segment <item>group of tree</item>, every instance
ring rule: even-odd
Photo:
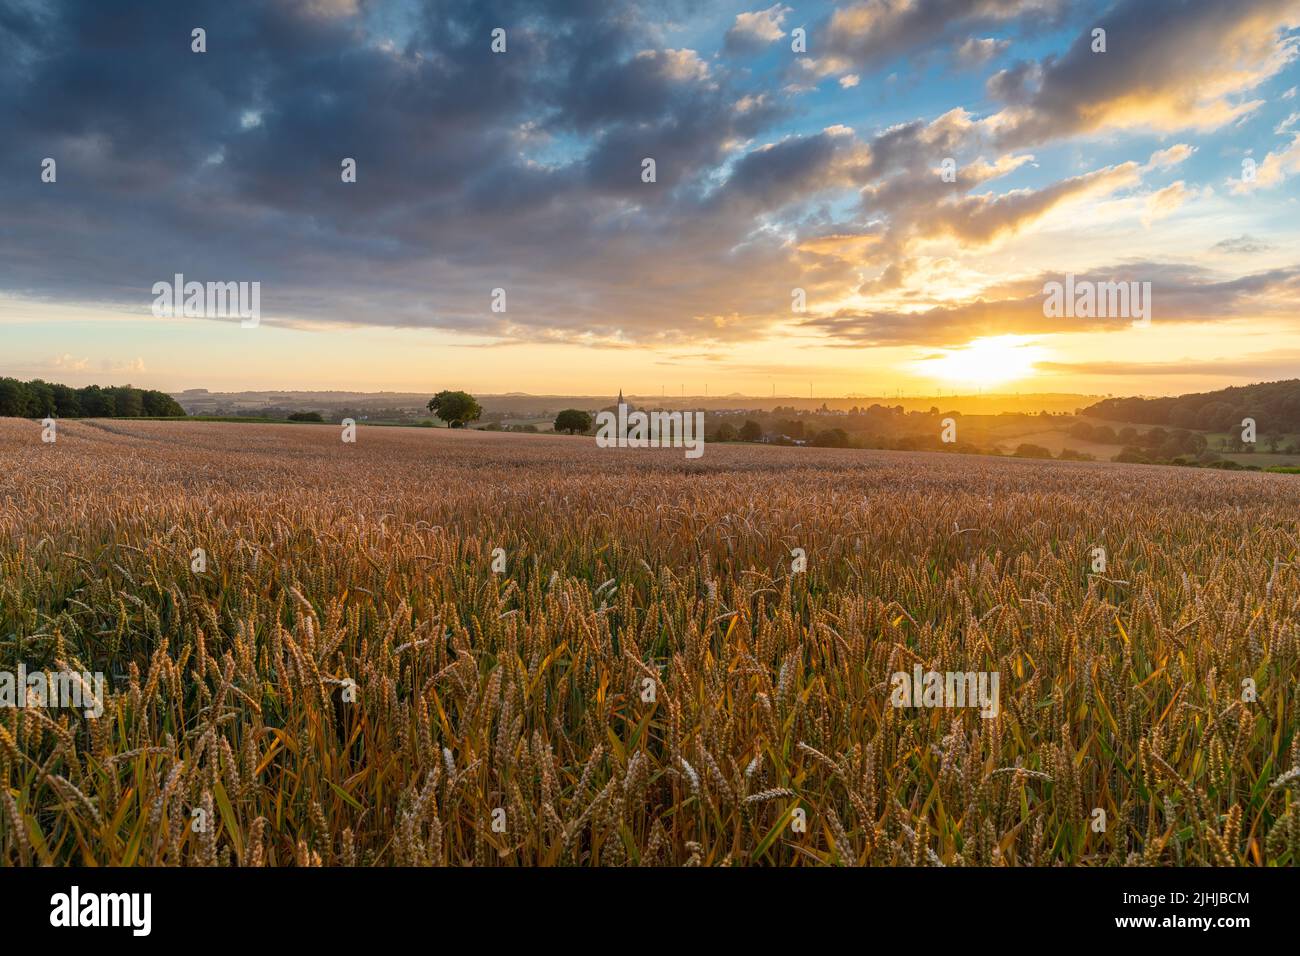
[[[1046,447],[1030,443],[1021,443],[1017,447],[1013,454],[1013,457],[1030,458],[1051,459],[1053,456],[1050,450]]]
[[[588,412],[573,408],[560,411],[554,420],[553,427],[555,432],[566,432],[571,435],[584,434],[592,428],[593,424],[592,416]]]
[[[1080,440],[1101,444],[1120,444],[1127,450],[1135,448],[1136,452],[1146,458],[1171,460],[1178,457],[1196,457],[1207,450],[1207,439],[1202,435],[1185,428],[1166,429],[1158,426],[1141,433],[1131,425],[1116,430],[1107,425],[1094,426],[1084,421],[1077,421],[1068,430],[1070,436]]]
[[[1280,433],[1300,432],[1300,379],[1225,388],[1211,392],[1188,394],[1176,397],[1148,398],[1113,398],[1104,400],[1085,409],[1084,413],[1094,418],[1214,432],[1223,432],[1240,427],[1243,418],[1253,418],[1261,428]]]
[[[817,447],[849,448],[854,446],[854,441],[846,430],[840,427],[832,427],[819,430],[799,420],[776,421],[771,431],[765,431],[763,425],[752,419],[746,419],[738,429],[729,422],[722,421],[706,436],[708,441],[719,442],[756,442],[765,441],[770,444],[783,445],[801,443]]]
[[[483,413],[482,407],[473,396],[463,391],[443,390],[430,399],[426,407],[440,419],[446,423],[449,428],[461,428],[470,422],[478,420]]]
[[[1300,380],[1229,389],[1176,399],[1108,399],[1084,411],[1093,417],[1155,425],[1143,431],[1130,424],[1115,427],[1076,420],[1068,429],[1069,436],[1080,441],[1122,447],[1115,461],[1210,465],[1219,459],[1204,435],[1182,423],[1166,429],[1163,421],[1190,422],[1203,418],[1201,428],[1226,430],[1230,438],[1219,450],[1231,450],[1233,430],[1250,411],[1272,425],[1262,437],[1275,450],[1283,430],[1300,430]],[[962,441],[942,442],[934,424],[944,416],[963,418],[957,411],[905,411],[903,407],[874,405],[838,416],[844,427],[825,420],[831,413],[808,413],[785,407],[732,422],[721,416],[706,434],[708,442],[758,442],[829,447],[999,455],[1027,458],[1053,458],[1049,448],[1026,442],[1009,451],[997,445],[991,416],[967,418]],[[485,415],[475,397],[463,391],[443,390],[429,400],[427,408],[451,428],[463,428]],[[555,433],[590,434],[594,424],[591,412],[570,408],[560,411],[552,422]],[[537,431],[536,426],[506,426],[495,412],[488,430]],[[1092,460],[1092,455],[1066,447],[1057,457],[1063,460]],[[1035,416],[1005,413],[996,416],[996,422],[1012,425]],[[1195,407],[1196,415],[1179,410],[1179,406]]]
[[[37,379],[25,382],[14,378],[0,378],[0,417],[55,418],[99,417],[185,417],[185,411],[171,396],[161,391],[141,389],[128,385],[103,387],[94,385],[78,388]]]
[[[427,408],[451,428],[463,428],[469,423],[479,420],[483,415],[483,409],[473,396],[463,391],[443,390],[428,401]],[[554,432],[566,432],[571,435],[588,433],[593,427],[593,418],[589,412],[570,408],[559,412],[553,422]],[[498,413],[493,414],[494,419],[484,430],[501,431],[538,432],[537,426],[504,426]]]

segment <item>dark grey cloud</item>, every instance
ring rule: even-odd
[[[772,144],[753,149],[736,162],[725,184],[714,196],[714,209],[723,204],[742,206],[754,211],[779,209],[794,200],[806,200],[821,190],[851,187],[865,168],[866,155],[853,136],[843,132],[824,131],[813,135],[791,137]]]
[[[543,329],[558,335],[639,336],[706,329],[716,320],[699,305],[728,299],[739,316],[769,311],[765,283],[747,283],[753,297],[721,294],[751,268],[775,276],[794,274],[793,258],[780,241],[749,238],[752,211],[697,221],[724,155],[782,117],[786,107],[770,96],[750,96],[740,80],[691,51],[662,47],[639,5],[629,2],[416,2],[400,5],[336,0],[275,0],[247,7],[209,0],[182,4],[2,1],[0,23],[7,51],[0,100],[0,134],[13,147],[0,155],[0,197],[9,227],[0,232],[0,288],[22,294],[148,308],[152,283],[180,271],[193,278],[261,280],[265,315],[392,325],[436,326],[505,336]],[[491,288],[508,288],[507,317],[487,310]],[[58,184],[39,183],[40,161],[48,155],[58,161]],[[190,52],[190,30],[197,24],[207,29],[207,53]],[[507,54],[492,54],[489,34],[497,25],[507,29]],[[342,158],[357,160],[358,183],[340,183]],[[641,160],[656,159],[658,182],[641,183]],[[694,283],[678,287],[655,278],[675,274]],[[719,335],[740,334],[738,326],[714,323]]]
[[[800,96],[781,88],[780,64],[756,74],[760,61],[674,48],[664,22],[694,9],[694,2],[644,4],[631,0],[275,0],[245,5],[216,0],[164,3],[153,0],[0,0],[0,291],[148,310],[151,284],[179,272],[200,280],[261,280],[266,320],[448,328],[511,341],[595,341],[615,346],[739,341],[788,318],[791,287],[807,288],[810,300],[901,288],[913,270],[913,240],[945,237],[975,247],[1023,227],[1062,202],[1141,179],[1131,162],[1013,192],[974,194],[1022,160],[998,149],[998,136],[1028,141],[1078,128],[1079,111],[1111,89],[1075,53],[1022,66],[1023,79],[992,84],[1011,104],[995,124],[961,109],[868,133],[837,128],[791,135]],[[1074,7],[1054,0],[915,0],[847,5],[809,34],[815,55],[867,63],[913,48],[952,51],[986,25],[1024,34]],[[1011,293],[957,312],[826,316],[808,326],[847,341],[945,340],[958,329],[983,328],[1024,311]],[[1211,27],[1273,22],[1281,0],[1243,0],[1221,17],[1199,0],[1186,0],[1198,39]],[[779,4],[733,26],[724,46],[795,24]],[[931,171],[948,155],[959,160],[957,183],[943,184]],[[59,161],[57,185],[39,182],[40,161],[48,155]],[[495,27],[507,29],[508,53],[492,54],[488,38]],[[190,29],[207,29],[208,53],[190,52]],[[339,182],[343,157],[358,161],[358,183]],[[488,310],[495,286],[509,293],[506,315]],[[657,183],[640,181],[645,157],[656,160]],[[1083,87],[1075,100],[1063,84],[1077,72]]]
[[[1042,65],[1034,61],[1019,60],[991,76],[986,84],[986,91],[991,98],[1010,104],[1018,105],[1028,102],[1032,97],[1034,88],[1041,82]]]
[[[824,58],[826,69],[840,67],[871,71],[880,70],[901,58],[939,49],[955,50],[957,61],[967,66],[985,62],[1005,48],[1006,39],[979,37],[977,32],[994,27],[1005,27],[1027,35],[1059,26],[1077,5],[1073,0],[910,0],[896,3],[883,0],[863,0],[838,6],[833,14],[815,29],[817,57]]]

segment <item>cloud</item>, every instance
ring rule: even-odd
[[[123,360],[103,359],[100,363],[100,369],[105,372],[112,373],[143,373],[147,371],[143,358],[137,357],[131,360]]]
[[[844,90],[902,56],[916,55],[916,75],[964,50],[982,63],[1005,55],[1008,36],[1058,42],[1048,29],[1073,16],[1070,36],[1086,36],[1083,6],[1046,0],[873,0],[841,8],[810,29],[810,57],[729,58],[748,42],[777,43],[792,12],[783,4],[743,14],[704,37],[695,3],[672,3],[670,25],[649,5],[623,0],[394,0],[392,7],[344,0],[286,0],[239,10],[217,0],[166,6],[139,0],[100,4],[53,0],[6,6],[0,25],[0,139],[21,147],[0,152],[0,289],[28,298],[97,303],[147,315],[152,284],[180,272],[197,281],[261,281],[263,324],[313,328],[371,326],[443,330],[469,348],[524,342],[727,351],[789,325],[791,288],[836,306],[803,327],[837,341],[945,341],[957,331],[996,334],[1043,325],[1035,293],[983,274],[980,251],[1117,196],[1152,225],[1204,190],[1193,178],[1195,146],[1169,140],[1153,153],[1147,137],[1175,121],[1196,128],[1205,117],[1248,115],[1259,84],[1292,56],[1281,30],[1297,2],[1123,2],[1105,17],[1111,51],[1094,61],[1070,49],[1004,66],[985,87],[999,104],[965,103],[950,77],[912,93],[892,86],[887,110],[858,109],[866,91],[820,98],[795,96],[782,87],[835,76]],[[1295,142],[1262,160],[1256,186],[1277,185],[1296,171]],[[1056,140],[1103,129],[1109,137],[1101,160],[1081,144],[1066,170]],[[1202,307],[1209,277],[1181,275],[1190,316],[1218,317]],[[952,277],[983,299],[937,302],[925,285]],[[209,53],[196,56],[183,42],[194,22],[207,24]],[[58,157],[58,184],[41,184],[33,157]],[[493,55],[485,38],[500,24],[509,30],[509,54]],[[490,311],[491,289],[507,289],[508,313]],[[357,183],[340,181],[343,158],[357,160]],[[655,159],[656,182],[641,181],[644,158]],[[954,159],[957,181],[944,182],[938,165]],[[1184,169],[1172,185],[1161,174]]]
[[[103,358],[98,363],[98,367],[101,372],[117,374],[126,373],[143,373],[147,371],[143,358],[137,357],[133,359],[119,359]],[[45,365],[50,370],[63,373],[88,371],[91,367],[91,360],[86,357],[76,357],[69,353],[64,353],[49,360]]]
[[[1293,135],[1290,143],[1282,149],[1271,151],[1256,165],[1254,177],[1249,179],[1244,176],[1230,178],[1227,183],[1233,193],[1239,195],[1249,193],[1257,189],[1272,189],[1283,183],[1290,175],[1300,171],[1300,131]]]
[[[1105,53],[1092,52],[1091,26],[1080,31],[1064,56],[1051,55],[1036,63],[1036,78],[1026,66],[1014,83],[1007,77],[990,85],[990,92],[1008,101],[1001,141],[1007,147],[1034,145],[1062,137],[1118,129],[1144,129],[1167,132],[1189,129],[1213,130],[1239,119],[1257,109],[1263,101],[1248,96],[1294,61],[1298,46],[1287,32],[1300,22],[1300,5],[1293,0],[1244,0],[1228,4],[1215,0],[1124,0],[1096,22],[1106,31],[1107,47]]]
[[[30,52],[0,66],[13,81],[0,85],[0,137],[59,159],[58,185],[40,184],[27,150],[0,155],[0,195],[8,228],[0,234],[0,286],[21,293],[147,309],[151,284],[178,271],[201,281],[261,280],[264,324],[312,322],[438,328],[484,336],[590,332],[606,337],[741,336],[739,324],[718,324],[718,302],[745,316],[770,312],[772,289],[744,280],[750,270],[768,273],[786,300],[795,268],[780,236],[746,238],[753,225],[742,208],[711,223],[697,217],[725,160],[784,115],[784,104],[687,48],[645,48],[648,31],[636,4],[578,1],[541,7],[525,2],[408,3],[407,33],[396,43],[370,31],[364,5],[282,3],[239,12],[215,0],[197,0],[183,9],[130,0],[106,8],[67,0],[0,22],[5,49]],[[207,55],[169,41],[202,20],[209,34]],[[484,39],[498,23],[511,24],[509,54],[493,55]],[[491,288],[507,287],[511,312],[505,318],[487,309]],[[343,157],[357,160],[357,183],[340,182]],[[657,183],[641,182],[643,158],[656,159]],[[120,39],[113,46],[58,38],[90,38],[107,32]],[[727,288],[754,288],[753,297],[728,295]]]
[[[50,361],[50,366],[55,369],[71,371],[82,371],[88,368],[90,363],[88,358],[76,358],[70,354],[66,353],[57,356]]]
[[[914,311],[845,309],[808,318],[802,326],[852,346],[883,346],[921,344],[949,347],[990,335],[1099,331],[1129,329],[1130,318],[1045,317],[1043,287],[1049,281],[1062,281],[1062,275],[1046,274],[994,285],[975,300]],[[1217,322],[1237,318],[1290,318],[1300,306],[1300,266],[1223,279],[1197,267],[1157,262],[1119,263],[1075,278],[1101,282],[1152,282],[1153,322],[1172,321]]]
[[[1179,143],[1152,154],[1147,164],[1147,169],[1167,169],[1182,163],[1191,157],[1196,151],[1195,147]]]
[[[1184,205],[1194,193],[1186,188],[1184,181],[1180,180],[1149,195],[1146,200],[1146,206],[1141,218],[1143,225],[1148,227],[1155,221],[1171,214]]]
[[[786,16],[792,12],[791,8],[777,4],[764,10],[740,13],[736,16],[734,24],[725,35],[724,44],[726,51],[733,54],[752,53],[762,49],[784,36],[785,32],[782,25]]]
[[[714,196],[714,209],[718,203],[744,204],[753,210],[775,210],[792,201],[805,200],[818,191],[852,185],[855,173],[865,162],[867,156],[846,127],[832,127],[818,134],[792,137],[750,150],[735,163],[725,184]]]
[[[1043,67],[1037,62],[1021,60],[989,77],[985,87],[986,92],[990,98],[1011,104],[1020,104],[1027,103],[1032,99],[1033,91],[1042,81]]]
[[[1222,240],[1211,247],[1212,251],[1220,252],[1237,255],[1252,255],[1270,251],[1275,247],[1244,233],[1239,237]]]
[[[921,49],[948,44],[954,36],[963,35],[967,37],[958,51],[978,55],[988,53],[979,62],[1003,48],[1007,41],[969,37],[978,27],[1008,23],[1019,18],[1034,19],[1040,24],[1053,21],[1068,5],[1060,0],[865,0],[836,9],[822,31],[825,35],[824,48],[831,57],[868,69],[879,68],[887,61]]]
[[[1077,375],[1148,378],[1153,376],[1170,377],[1195,376],[1219,376],[1223,378],[1245,378],[1255,382],[1294,379],[1296,366],[1300,361],[1300,350],[1285,349],[1266,353],[1252,353],[1237,359],[1196,360],[1185,358],[1166,362],[1108,361],[1074,362],[1041,361],[1036,366],[1039,371]]]
[[[343,17],[353,16],[360,12],[359,0],[289,0],[300,8],[306,14],[324,18]]]
[[[860,190],[864,211],[886,218],[883,230],[886,247],[905,255],[917,242],[947,238],[966,248],[987,245],[1021,232],[1052,212],[1094,201],[1140,185],[1145,174],[1155,168],[1166,168],[1190,156],[1190,147],[1177,145],[1154,154],[1146,165],[1131,161],[1089,171],[1035,188],[978,192],[974,190],[1034,162],[1031,154],[1004,154],[989,162],[981,156],[957,162],[955,183],[943,184],[937,167],[942,158],[957,158],[988,145],[996,137],[997,127],[959,110],[947,113],[928,124],[912,123],[889,129],[868,144],[868,179]],[[1170,211],[1174,193],[1161,197],[1158,212]],[[930,169],[927,175],[916,175],[923,167]]]
[[[1139,168],[1136,163],[1124,163],[1068,178],[1041,189],[1015,190],[999,195],[989,193],[966,196],[940,207],[925,221],[917,224],[917,235],[930,237],[947,234],[969,243],[986,243],[1012,232],[1016,232],[1061,206],[1111,194],[1120,189],[1135,185],[1140,181]]]
[[[970,68],[981,66],[1005,52],[1011,45],[1009,40],[1004,39],[969,37],[957,48],[955,55],[956,62],[963,67]]]

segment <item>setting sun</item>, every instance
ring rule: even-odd
[[[975,339],[962,348],[940,350],[939,354],[929,356],[914,363],[914,370],[921,375],[959,385],[996,385],[1034,375],[1034,364],[1046,357],[1046,350],[1034,344],[1032,339],[1015,334]]]

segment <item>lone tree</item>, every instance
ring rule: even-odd
[[[761,425],[752,420],[746,420],[739,432],[739,437],[741,441],[750,442],[754,442],[762,439],[763,431]]]
[[[556,432],[567,432],[571,435],[588,431],[592,426],[592,418],[590,414],[584,411],[576,409],[565,409],[560,412],[554,421],[553,427]]]
[[[443,390],[428,401],[427,408],[439,418],[446,422],[450,428],[462,427],[468,422],[477,420],[482,415],[482,409],[474,397],[463,391]]]

